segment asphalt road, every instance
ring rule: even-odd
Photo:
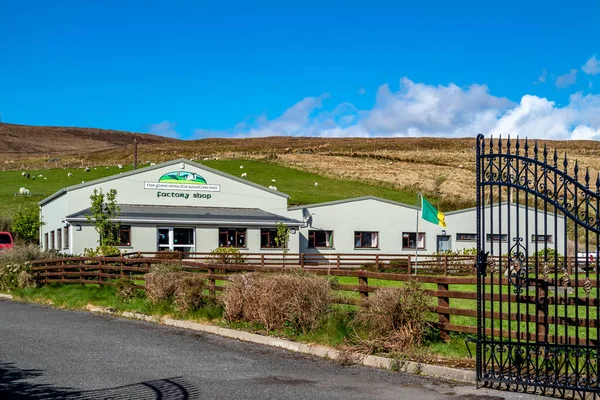
[[[326,360],[304,356],[278,349],[155,324],[81,312],[56,309],[44,306],[0,300],[0,399],[44,398],[93,399],[379,399],[475,399],[530,398],[523,395],[486,390],[466,385],[456,385],[415,376],[356,366],[342,366]]]

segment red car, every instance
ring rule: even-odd
[[[8,232],[0,232],[0,252],[8,250],[12,248],[14,244],[12,235]]]

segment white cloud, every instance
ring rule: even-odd
[[[600,74],[600,60],[596,59],[596,56],[594,55],[583,65],[581,69],[585,74],[594,76],[598,74]]]
[[[478,133],[554,139],[600,139],[600,95],[576,93],[571,95],[567,104],[561,107],[546,98],[525,94],[517,104],[507,99],[490,94],[487,86],[476,84],[462,88],[452,84],[435,86],[415,82],[403,77],[398,91],[392,91],[388,85],[383,85],[378,89],[373,106],[365,110],[357,109],[352,103],[340,103],[330,111],[321,111],[326,95],[305,98],[288,109],[279,117],[272,119],[262,116],[238,126],[233,131],[221,132],[197,130],[196,136],[236,136],[240,137],[283,136],[363,137],[406,137],[410,136],[473,137]]]
[[[157,135],[162,136],[174,138],[179,138],[180,136],[178,132],[177,132],[175,128],[177,125],[176,123],[172,123],[166,120],[159,123],[155,124],[148,125],[148,133]]]
[[[538,77],[536,81],[533,82],[534,84],[545,83],[547,79],[547,70],[545,69],[543,69],[542,74]]]
[[[576,80],[578,71],[575,69],[571,69],[570,72],[563,75],[557,77],[555,82],[557,87],[560,88],[564,88],[572,85],[576,83]]]
[[[362,95],[366,94],[366,89],[363,87],[361,87],[357,93],[357,94]]]

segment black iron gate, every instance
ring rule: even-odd
[[[478,310],[477,379],[480,385],[507,390],[534,392],[564,398],[596,398],[600,393],[598,374],[600,365],[599,344],[600,325],[599,280],[598,268],[600,235],[600,174],[591,180],[587,168],[581,178],[578,164],[569,164],[567,157],[524,140],[485,139],[481,134],[477,139],[477,190],[478,282],[477,305]]]

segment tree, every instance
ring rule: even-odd
[[[21,240],[27,243],[39,243],[39,232],[40,226],[44,224],[40,219],[39,209],[35,206],[21,206],[18,213],[14,218],[12,224],[12,232],[18,240]]]
[[[116,220],[120,213],[120,208],[116,202],[117,190],[111,189],[105,194],[101,190],[94,189],[93,193],[90,197],[91,203],[90,214],[86,216],[87,220],[92,224],[99,235],[99,246],[116,246],[118,243],[117,231],[120,224]]]
[[[280,222],[276,222],[277,229],[277,233],[274,240],[277,246],[283,248],[283,255],[287,254],[288,250],[287,246],[288,246],[289,237],[290,233],[288,226],[285,224]]]

